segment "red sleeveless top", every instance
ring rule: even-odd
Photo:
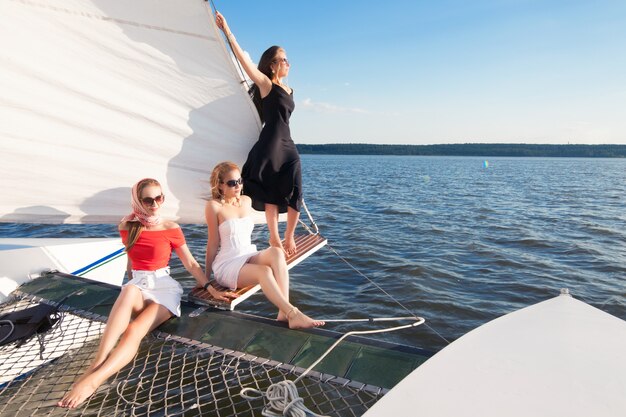
[[[152,271],[167,267],[173,250],[186,244],[184,236],[180,227],[175,228],[155,231],[145,230],[142,231],[137,241],[127,254],[131,261],[131,266],[133,270],[145,270]],[[120,230],[122,241],[125,245],[128,237],[128,230]]]

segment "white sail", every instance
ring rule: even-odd
[[[204,196],[208,195],[208,177],[215,163],[227,159],[241,164],[259,134],[260,122],[205,2],[201,0],[66,0],[62,2],[45,0],[1,0],[0,5],[0,176],[0,222],[84,223],[115,223],[130,210],[130,186],[140,178],[151,177],[160,180],[167,196],[162,215],[186,223],[203,223]]]

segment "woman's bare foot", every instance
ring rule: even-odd
[[[285,242],[284,249],[287,255],[291,255],[295,253],[297,249],[296,246],[295,240],[293,235],[291,236],[285,236]]]
[[[58,406],[72,409],[77,407],[81,404],[87,399],[95,392],[99,385],[95,382],[94,378],[87,376],[81,381],[75,384],[72,388],[57,404]]]
[[[314,320],[309,317],[303,313],[297,308],[293,307],[291,311],[287,315],[290,330],[291,329],[308,328],[317,327],[325,325],[325,321]]]

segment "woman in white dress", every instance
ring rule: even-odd
[[[222,162],[214,168],[210,179],[212,195],[212,199],[206,203],[205,214],[208,230],[208,236],[206,256],[206,274],[209,279],[212,271],[217,282],[221,285],[232,289],[259,284],[266,297],[279,309],[277,320],[288,322],[289,328],[308,328],[324,325],[324,321],[314,320],[303,313],[289,302],[289,277],[283,249],[272,247],[257,252],[255,245],[251,244],[251,235],[254,225],[251,216],[252,212],[251,199],[247,196],[241,194],[242,188],[241,174],[238,166],[231,162]]]

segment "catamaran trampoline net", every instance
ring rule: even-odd
[[[247,400],[240,396],[241,388],[249,387],[264,391],[272,384],[287,379],[294,380],[302,373],[302,369],[201,343],[160,333],[153,333],[144,339],[134,360],[108,380],[88,400],[75,410],[60,408],[56,404],[70,388],[73,382],[85,371],[96,354],[100,337],[105,325],[105,318],[82,311],[64,310],[56,325],[39,339],[35,337],[18,347],[15,343],[0,348],[0,416],[260,416],[265,399]],[[371,387],[320,374],[305,377],[297,383],[299,393],[307,407],[315,413],[337,416],[360,416],[382,396],[382,392]],[[0,315],[29,307],[44,301],[30,296],[13,299],[0,306]]]

